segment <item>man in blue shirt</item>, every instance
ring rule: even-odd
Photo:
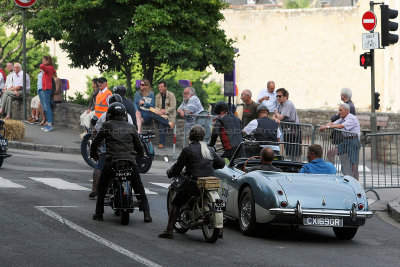
[[[322,158],[323,154],[322,146],[315,144],[308,146],[307,157],[309,163],[306,164],[301,168],[300,173],[304,173],[325,174],[336,174],[337,170],[333,164],[329,162],[325,162]]]

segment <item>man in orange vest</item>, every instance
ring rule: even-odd
[[[102,77],[98,79],[98,83],[99,93],[97,94],[95,106],[95,117],[100,118],[102,114],[107,112],[108,107],[109,103],[109,99],[112,94],[112,93],[107,87],[107,82],[106,78]]]

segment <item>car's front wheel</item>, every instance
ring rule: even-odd
[[[239,210],[239,224],[241,232],[246,235],[250,235],[254,233],[256,229],[257,226],[255,212],[255,203],[253,193],[250,187],[246,187],[241,193],[240,195]]]
[[[338,239],[345,240],[351,240],[356,235],[358,228],[359,227],[349,228],[342,228],[334,227],[333,230],[335,235]]]

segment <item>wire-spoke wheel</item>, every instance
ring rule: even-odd
[[[212,202],[211,200],[207,195],[204,199],[205,215],[204,213],[205,220],[203,226],[202,224],[202,229],[203,235],[206,241],[210,243],[214,243],[218,240],[218,236],[220,231],[220,229],[214,227],[214,219],[212,209]]]
[[[239,209],[239,224],[241,232],[246,235],[250,235],[254,233],[257,225],[255,215],[255,206],[254,197],[252,191],[250,187],[245,187],[240,196]]]

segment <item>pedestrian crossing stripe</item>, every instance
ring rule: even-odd
[[[150,183],[164,188],[168,188],[170,185],[170,183],[158,183],[150,182]]]
[[[69,182],[59,178],[52,178],[32,177],[27,177],[29,178],[36,181],[41,182],[52,187],[54,187],[58,189],[67,190],[90,191],[91,189]]]
[[[7,179],[5,179],[1,177],[0,178],[0,188],[27,188],[19,184],[13,182]]]
[[[156,195],[159,193],[157,193],[146,188],[145,187],[145,191],[146,195]]]

